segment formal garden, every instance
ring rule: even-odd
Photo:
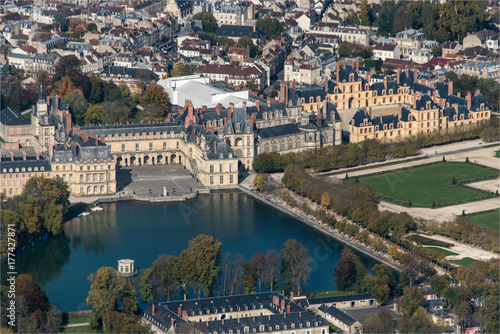
[[[499,195],[467,186],[467,184],[498,177],[499,170],[468,162],[453,162],[443,161],[414,167],[409,167],[394,171],[387,171],[371,174],[361,177],[348,179],[352,182],[360,182],[368,184],[378,195],[380,199],[406,206],[435,208],[491,198]]]
[[[468,215],[470,219],[474,221],[476,224],[489,228],[491,228],[499,230],[500,228],[500,209],[497,208],[497,209],[480,212]]]

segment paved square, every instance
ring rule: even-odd
[[[119,167],[116,172],[117,182],[117,190],[122,194],[132,194],[157,197],[164,194],[164,186],[169,195],[185,195],[207,188],[191,176],[190,172],[184,168],[181,164],[171,164],[167,165],[155,165]]]

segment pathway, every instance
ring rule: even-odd
[[[90,322],[84,322],[82,323],[77,323],[67,324],[60,327],[64,328],[77,327],[86,326],[90,325]]]
[[[440,235],[423,235],[427,238],[442,241],[453,244],[453,246],[445,248],[436,246],[430,246],[432,247],[436,247],[451,251],[460,255],[447,257],[449,259],[460,259],[466,257],[470,257],[475,259],[487,261],[493,258],[499,259],[500,254],[478,248]]]

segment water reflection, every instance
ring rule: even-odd
[[[64,265],[68,263],[70,254],[69,239],[64,235],[58,235],[36,243],[27,247],[17,255],[17,270],[19,274],[24,273],[29,273],[38,284],[43,286],[43,285],[61,275]]]

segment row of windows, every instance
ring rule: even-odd
[[[224,184],[224,177],[222,174],[219,178],[219,183],[220,185]],[[234,183],[234,179],[233,175],[229,175],[229,184],[233,184]],[[210,176],[210,185],[214,185],[214,176]]]
[[[16,169],[11,168],[7,169],[8,168],[3,168],[2,171],[2,173],[7,173],[7,171],[10,173],[15,172],[13,171],[18,172],[35,171],[35,172],[39,170],[39,168],[37,167],[27,167],[29,168],[22,167],[21,169],[19,168],[14,168]],[[44,166],[40,167],[40,171],[44,171],[46,169],[43,167]]]
[[[135,150],[136,152],[140,152],[140,144],[136,143],[138,144],[135,144]],[[124,153],[126,152],[126,148],[125,144],[122,144],[121,149],[122,153]],[[153,151],[154,150],[153,143],[149,143],[149,151]],[[163,150],[166,151],[167,149],[167,143],[165,142],[163,142]],[[176,149],[179,150],[180,146],[179,142],[177,142],[176,145]]]
[[[221,164],[219,166],[219,173],[223,173],[224,171],[224,166],[225,165]],[[229,172],[234,172],[234,169],[233,164],[229,164]],[[214,165],[210,165],[210,173],[214,173],[215,168]]]

